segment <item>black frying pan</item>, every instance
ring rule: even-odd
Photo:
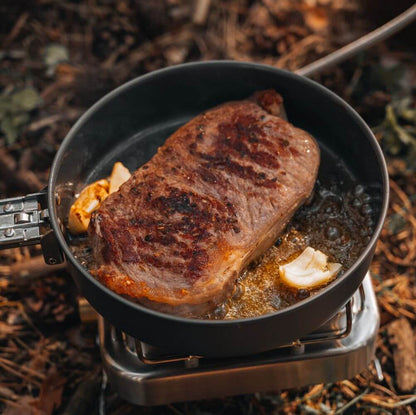
[[[388,199],[388,175],[382,153],[371,131],[355,111],[336,95],[313,81],[289,72],[258,64],[223,61],[216,61],[181,65],[160,70],[138,78],[120,87],[103,98],[81,117],[64,140],[53,162],[48,189],[48,206],[51,225],[59,244],[67,259],[74,278],[82,293],[97,311],[118,328],[148,343],[175,352],[217,357],[244,355],[268,350],[296,339],[318,327],[346,303],[358,287],[369,267],[386,212]],[[289,121],[313,134],[321,146],[322,158],[319,179],[324,183],[329,180],[336,180],[348,187],[356,181],[371,189],[376,226],[372,238],[359,258],[347,272],[316,295],[275,313],[254,318],[229,321],[214,321],[182,318],[153,311],[125,299],[100,284],[79,264],[72,254],[61,228],[66,223],[69,209],[75,195],[86,183],[108,176],[114,161],[122,161],[130,170],[134,170],[151,157],[170,134],[192,117],[205,110],[224,102],[246,98],[255,91],[274,87],[283,97]]]

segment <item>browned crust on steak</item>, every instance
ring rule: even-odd
[[[211,310],[229,296],[238,274],[246,265],[270,246],[284,228],[297,208],[306,200],[313,188],[319,164],[319,150],[314,138],[279,117],[282,99],[274,90],[256,92],[252,99],[226,103],[197,116],[170,136],[150,161],[138,169],[119,191],[109,196],[94,214],[89,227],[95,257],[100,267],[91,272],[111,290],[162,311],[189,316],[200,316]]]

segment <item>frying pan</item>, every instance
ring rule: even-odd
[[[378,144],[370,129],[353,109],[336,95],[317,83],[293,73],[260,64],[228,61],[213,61],[180,65],[159,70],[132,80],[105,96],[81,117],[64,140],[53,162],[47,193],[47,209],[51,230],[43,249],[52,254],[48,262],[58,262],[56,250],[58,246],[66,258],[73,277],[81,292],[100,314],[119,329],[145,342],[171,351],[210,357],[220,357],[244,355],[266,351],[295,340],[319,327],[347,302],[358,287],[369,268],[380,231],[386,214],[388,198],[388,176],[385,162]],[[191,118],[205,110],[224,102],[246,98],[255,91],[274,88],[283,96],[288,119],[293,124],[308,131],[317,139],[322,151],[322,160],[318,178],[324,183],[334,181],[347,188],[358,182],[371,192],[375,229],[368,244],[354,264],[340,277],[318,293],[289,307],[264,316],[230,321],[190,319],[161,313],[134,303],[114,293],[94,279],[72,254],[65,231],[69,208],[76,194],[88,183],[108,175],[114,162],[121,161],[132,171],[148,160],[171,133]]]

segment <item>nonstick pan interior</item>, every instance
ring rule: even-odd
[[[209,356],[227,356],[248,354],[267,350],[295,339],[317,328],[344,304],[358,287],[368,269],[387,206],[387,174],[382,154],[370,130],[352,109],[336,96],[315,83],[287,72],[261,65],[231,62],[210,62],[184,65],[155,72],[125,85],[107,96],[87,112],[72,129],[59,150],[51,172],[50,187],[51,218],[59,239],[72,267],[74,278],[83,293],[99,313],[122,330],[146,342],[169,350]],[[247,98],[256,90],[275,88],[283,97],[289,121],[312,134],[320,144],[322,156],[319,178],[323,184],[335,182],[350,190],[356,181],[371,191],[376,230],[365,251],[350,270],[316,295],[295,305],[272,314],[244,320],[226,321],[212,321],[180,318],[149,310],[120,297],[97,282],[73,257],[58,226],[66,222],[69,208],[75,195],[85,184],[108,175],[115,161],[122,161],[130,170],[134,170],[149,159],[169,135],[193,116],[224,102]]]

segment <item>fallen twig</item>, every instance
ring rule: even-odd
[[[4,386],[0,385],[0,395],[7,399],[16,400],[18,399],[18,395],[16,394],[10,389]]]
[[[38,178],[33,171],[29,170],[19,170],[16,162],[12,156],[7,152],[5,148],[0,148],[0,176],[4,181],[12,183],[22,191],[33,192],[39,191],[43,186],[43,184]]]
[[[32,376],[37,377],[41,380],[44,380],[46,376],[42,373],[36,371],[24,365],[20,365],[14,362],[4,358],[0,357],[0,363],[2,363],[17,370],[19,369],[27,373]]]
[[[4,276],[10,279],[10,282],[19,285],[30,284],[33,280],[63,269],[66,267],[66,263],[54,265],[49,265],[45,263],[43,256],[37,256],[21,262],[17,262],[9,265],[0,266],[0,276]]]
[[[94,404],[98,395],[101,383],[100,378],[96,373],[89,376],[89,377],[79,384],[65,409],[61,415],[85,415],[90,413],[94,406]]]
[[[413,332],[408,320],[404,318],[391,322],[388,327],[389,342],[394,348],[393,356],[397,383],[400,390],[405,391],[411,391],[416,385],[416,352]]]
[[[20,15],[8,36],[6,38],[3,43],[3,48],[6,49],[16,37],[17,37],[24,26],[29,16],[29,12],[25,12]]]
[[[37,120],[33,122],[28,125],[27,130],[31,132],[34,132],[53,124],[59,122],[64,121],[71,122],[77,119],[81,115],[82,111],[80,110],[68,110],[66,113],[50,115],[50,116]]]
[[[413,404],[411,403],[416,402],[416,395],[412,395],[411,397],[397,401],[398,402],[391,402],[382,400],[380,396],[373,394],[368,394],[367,396],[363,396],[361,399],[364,401],[369,402],[388,409],[395,409],[403,406]]]
[[[0,307],[17,307],[19,310],[22,316],[30,327],[37,333],[39,337],[43,338],[43,335],[40,331],[34,324],[25,311],[24,308],[23,304],[18,301],[1,301],[0,303]]]
[[[349,408],[354,405],[365,396],[369,392],[369,388],[366,388],[362,393],[358,395],[354,398],[350,400],[347,404],[340,408],[335,412],[335,415],[341,414],[347,410]]]
[[[201,25],[205,24],[209,13],[210,3],[211,5],[211,0],[196,0],[195,2],[194,11],[192,19],[193,23],[197,25]]]
[[[15,369],[9,365],[5,364],[4,362],[0,361],[0,367],[1,367],[8,372],[20,378],[25,380],[29,383],[32,383],[40,387],[41,383],[38,381],[26,375]]]

